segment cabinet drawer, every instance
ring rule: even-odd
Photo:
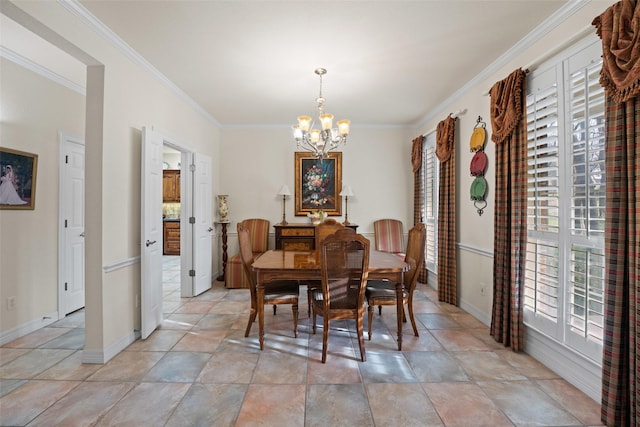
[[[166,237],[170,240],[180,240],[180,229],[167,229],[166,232]]]
[[[282,249],[286,251],[308,251],[313,250],[314,246],[314,239],[298,239],[294,240],[282,240]]]
[[[283,228],[281,231],[282,236],[291,237],[295,237],[299,236],[306,237],[314,237],[315,233],[315,229],[312,227],[308,228]]]

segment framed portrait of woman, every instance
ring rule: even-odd
[[[33,210],[35,206],[36,175],[38,155],[8,148],[0,147],[0,209],[27,210]]]
[[[342,152],[329,153],[323,158],[316,158],[313,154],[304,152],[295,152],[295,189],[294,193],[295,201],[295,216],[303,216],[311,212],[322,211],[331,216],[341,216],[341,199],[340,194],[342,182]]]

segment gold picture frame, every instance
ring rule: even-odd
[[[321,210],[330,216],[341,216],[341,199],[340,195],[342,184],[342,152],[329,153],[321,160],[310,153],[304,152],[295,152],[295,216],[305,216],[309,213]]]
[[[0,210],[34,210],[35,206],[37,161],[38,155],[8,148],[0,147]]]

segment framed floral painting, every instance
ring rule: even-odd
[[[35,209],[35,192],[36,176],[38,155],[7,148],[0,147],[0,209],[31,210]]]
[[[331,216],[341,216],[341,199],[340,194],[342,182],[342,152],[329,153],[324,159],[317,158],[310,153],[302,152],[295,152],[295,216],[303,216],[311,212],[322,211]]]

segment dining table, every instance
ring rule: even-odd
[[[259,329],[259,337],[260,349],[264,350],[264,288],[269,286],[269,282],[277,280],[321,280],[321,267],[317,251],[268,250],[255,260],[252,267],[256,274],[257,302]],[[368,279],[387,279],[395,283],[397,303],[397,336],[398,350],[402,349],[403,297],[403,280],[404,274],[409,268],[409,264],[405,263],[402,259],[393,253],[371,250],[369,259],[368,274]]]

